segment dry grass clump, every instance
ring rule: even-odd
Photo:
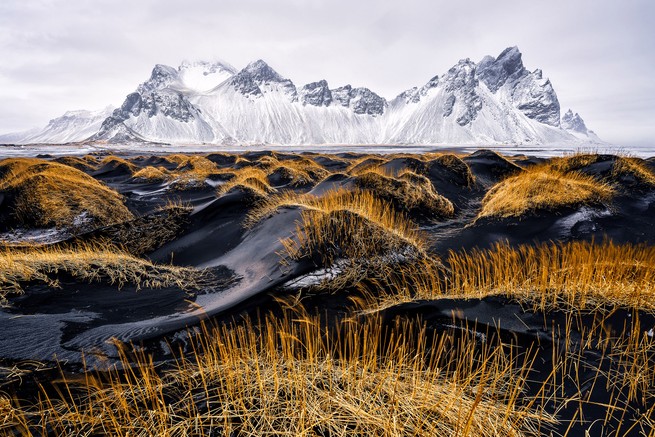
[[[602,159],[602,156],[598,154],[577,153],[569,156],[553,158],[549,163],[551,167],[561,172],[566,173],[574,171],[578,171],[583,168],[596,163]]]
[[[281,174],[284,178],[290,180],[291,186],[301,186],[316,183],[328,176],[329,172],[325,169],[313,161],[305,158],[294,160],[287,160],[280,162],[276,165],[272,166],[268,171],[269,176],[277,172]]]
[[[398,210],[427,217],[452,217],[454,213],[453,204],[447,199],[436,192],[430,180],[406,169],[396,177],[387,175],[380,171],[369,171],[360,173],[354,180],[356,185],[363,189],[371,191],[381,198],[393,204]]]
[[[174,154],[164,157],[169,162],[177,164],[177,168],[171,171],[168,180],[172,182],[172,187],[179,189],[194,188],[192,187],[202,186],[209,175],[214,174],[218,172],[218,168],[216,164],[203,156],[197,155],[189,155]]]
[[[623,180],[638,185],[646,186],[650,188],[655,187],[655,174],[645,163],[642,159],[637,158],[619,157],[614,165],[613,172],[613,177],[616,179]]]
[[[379,200],[371,192],[338,190],[329,192],[320,198],[309,195],[299,196],[297,205],[303,207],[302,217],[296,228],[295,236],[282,241],[288,254],[292,259],[310,258],[320,266],[332,266],[337,259],[345,258],[359,268],[364,268],[374,261],[375,257],[384,255],[399,257],[424,255],[427,244],[425,238],[418,230],[416,226],[403,215],[396,212],[389,204]],[[278,207],[292,205],[282,203]]]
[[[596,154],[575,154],[570,156],[554,159],[550,162],[550,166],[565,173],[585,171],[585,167],[607,160],[610,170],[595,176],[599,179],[609,184],[618,185],[625,183],[631,186],[639,186],[652,188],[655,187],[655,175],[642,159],[632,157],[600,155]]]
[[[446,263],[450,269],[448,289],[452,292],[468,296],[481,296],[493,294],[507,295],[538,304],[540,308],[563,307],[578,309],[592,309],[602,306],[612,306],[655,311],[655,248],[643,245],[619,245],[609,242],[598,244],[586,242],[571,242],[563,244],[543,244],[536,246],[525,245],[513,248],[506,244],[498,244],[492,249],[449,254]]]
[[[431,341],[416,324],[404,323],[386,330],[377,319],[362,324],[342,323],[336,338],[329,339],[318,318],[278,319],[270,317],[259,328],[250,324],[203,329],[195,347],[193,361],[180,357],[171,370],[158,374],[150,358],[137,355],[138,365],[120,375],[116,372],[96,377],[88,374],[76,382],[64,380],[60,396],[44,396],[33,406],[23,406],[13,429],[25,428],[20,423],[29,423],[35,432],[45,432],[47,426],[57,435],[218,435],[235,436],[274,435],[361,436],[529,436],[555,422],[555,418],[537,410],[532,402],[518,402],[526,378],[513,370],[524,358],[516,358],[497,349],[480,358],[474,340],[460,341],[447,334]]]
[[[601,244],[585,242],[569,242],[512,247],[505,243],[498,243],[492,249],[451,252],[442,260],[427,257],[407,263],[392,262],[377,269],[375,275],[354,286],[358,287],[364,296],[358,303],[364,310],[373,310],[419,299],[433,299],[443,297],[479,298],[498,295],[515,299],[537,310],[563,309],[581,311],[601,308],[625,308],[655,313],[655,247],[640,245],[619,245],[608,241]]]
[[[13,435],[30,435],[29,426],[24,412],[15,406],[9,398],[4,395],[0,394],[0,432],[4,432],[6,436]]]
[[[134,164],[126,159],[115,156],[108,156],[99,162],[98,168],[104,167],[108,167],[114,169],[119,169],[131,174],[138,170],[138,167]]]
[[[315,162],[309,159],[297,156],[289,157],[281,160],[277,154],[263,156],[256,161],[255,165],[265,171],[268,176],[269,182],[274,185],[279,184],[288,184],[294,187],[299,187],[315,183],[327,176],[329,172]]]
[[[136,180],[142,180],[150,182],[163,182],[169,178],[170,174],[166,168],[162,167],[147,166],[133,173],[133,178]]]
[[[54,159],[53,161],[61,164],[70,166],[82,171],[87,172],[93,171],[97,169],[97,161],[89,156],[82,158],[74,156],[65,156]]]
[[[57,275],[65,274],[85,282],[107,282],[121,287],[127,284],[132,284],[138,287],[157,288],[175,286],[184,289],[194,288],[196,270],[178,267],[157,265],[133,256],[109,244],[80,244],[71,247],[37,246],[22,248],[11,247],[0,250],[0,302],[4,304],[8,296],[22,293],[25,283],[40,282],[52,287],[58,287]]]
[[[245,167],[252,166],[253,162],[247,158],[244,157],[240,155],[238,156],[237,156],[233,165],[234,168],[239,169]]]
[[[97,241],[110,241],[123,250],[134,256],[142,256],[150,253],[178,237],[189,224],[189,216],[193,210],[191,206],[172,201],[149,214],[127,221],[101,228],[77,237],[74,241],[85,243]]]
[[[598,205],[608,201],[612,198],[614,191],[610,186],[591,177],[577,173],[563,173],[547,166],[537,166],[529,169],[496,184],[485,196],[482,202],[483,206],[478,218],[489,217],[499,218],[520,217],[540,211],[569,207],[577,207],[583,205]]]
[[[11,200],[10,206],[12,215],[18,226],[39,227],[51,226],[64,227],[74,226],[76,219],[84,218],[96,225],[103,225],[132,219],[132,215],[123,203],[123,197],[98,181],[77,169],[61,164],[28,158],[17,158],[0,161],[0,190],[5,191]]]
[[[217,194],[220,195],[224,194],[236,188],[242,189],[246,191],[251,192],[259,197],[267,197],[269,194],[277,192],[274,188],[270,186],[267,173],[261,169],[256,167],[249,166],[232,171],[234,177],[225,183],[219,186],[217,190]]]
[[[445,154],[436,157],[432,160],[428,162],[435,163],[445,168],[454,174],[462,186],[471,187],[475,184],[475,177],[471,171],[469,166],[460,158],[453,154]]]
[[[171,182],[171,188],[181,190],[202,186],[210,175],[219,173],[217,165],[205,157],[197,155],[192,155],[172,154],[163,158],[166,163],[175,165],[176,167],[170,170],[163,166],[147,166],[134,172],[132,178],[151,182]]]
[[[382,165],[389,161],[386,159],[382,158],[378,156],[371,155],[367,155],[356,159],[355,158],[345,172],[353,176],[356,176],[364,172],[373,170],[377,169]]]
[[[296,228],[295,237],[283,241],[288,254],[292,259],[311,258],[319,265],[330,266],[339,258],[344,258],[352,261],[359,266],[372,262],[374,257],[381,255],[404,256],[424,254],[427,244],[425,237],[412,222],[403,215],[395,211],[390,204],[380,200],[372,192],[340,189],[328,191],[320,197],[314,195],[286,192],[263,201],[247,216],[246,225],[253,226],[264,218],[273,214],[280,208],[296,207],[302,209],[302,217]]]

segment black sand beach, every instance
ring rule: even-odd
[[[0,323],[0,390],[20,405],[32,405],[43,391],[67,400],[50,381],[62,376],[74,379],[86,374],[142,366],[145,355],[164,374],[182,357],[194,361],[206,329],[248,329],[264,335],[267,316],[281,321],[292,314],[291,327],[312,319],[324,336],[337,345],[350,324],[376,323],[382,333],[374,345],[384,357],[386,345],[401,340],[407,349],[423,351],[446,340],[453,351],[470,347],[471,374],[502,356],[511,377],[521,381],[520,393],[511,396],[512,405],[544,416],[535,430],[518,424],[515,435],[653,435],[655,367],[655,282],[655,160],[583,153],[562,158],[512,157],[481,149],[471,154],[370,155],[354,153],[319,154],[265,151],[237,154],[53,157],[23,163],[21,157],[0,162],[0,234],[9,267],[22,255],[37,261],[36,249],[53,256],[30,276],[5,272]],[[92,251],[105,246],[145,263],[139,281],[90,260],[81,270],[103,272],[86,277],[80,271],[57,264],[53,254],[81,248]],[[62,194],[83,183],[48,186],[49,173],[70,181],[82,175],[115,193],[92,198],[92,202],[116,202],[101,211]],[[40,419],[26,406],[25,421],[0,422],[0,431],[10,436],[30,431],[56,435],[62,430]],[[477,379],[478,393],[488,383],[490,399],[502,398],[512,390]],[[50,209],[65,203],[71,217],[46,218],[38,202]],[[466,373],[444,357],[446,379]],[[84,178],[88,193],[98,196],[97,188]],[[224,426],[221,432],[239,436],[239,429]],[[334,435],[317,425],[312,435]],[[74,169],[75,175],[61,176],[61,168]],[[345,354],[357,354],[355,346],[344,347]],[[167,403],[180,394],[164,394]],[[478,403],[489,400],[472,392]]]

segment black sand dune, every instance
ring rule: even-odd
[[[132,171],[150,165],[163,165],[172,170],[175,166],[160,156],[132,158],[128,161],[107,159],[90,173],[126,197],[126,203],[136,214],[145,215],[137,227],[148,229],[149,218],[168,202],[174,201],[193,209],[178,220],[181,224],[170,241],[161,240],[147,256],[152,261],[201,268],[218,268],[218,281],[232,284],[192,295],[176,291],[114,291],[109,299],[97,299],[114,287],[67,283],[61,290],[29,289],[21,301],[25,307],[37,308],[41,304],[49,322],[64,328],[50,331],[46,346],[34,345],[28,348],[15,348],[10,335],[0,346],[0,356],[25,359],[49,359],[53,350],[68,354],[70,359],[84,350],[106,347],[106,340],[112,337],[128,342],[154,338],[184,329],[206,318],[228,313],[232,307],[258,294],[271,292],[279,285],[312,270],[312,265],[292,262],[285,267],[280,264],[281,240],[293,235],[301,210],[284,208],[251,229],[244,227],[244,219],[254,205],[248,193],[236,189],[219,196],[211,183],[189,190],[172,190],[167,182],[150,183],[133,180]],[[612,239],[617,242],[650,243],[655,242],[655,229],[652,217],[655,210],[655,189],[631,190],[630,181],[622,182],[625,189],[608,207],[565,208],[514,219],[475,219],[487,187],[505,177],[523,171],[519,166],[491,151],[480,151],[462,158],[434,159],[426,161],[410,158],[359,157],[355,154],[344,153],[337,156],[305,155],[336,172],[315,185],[303,189],[317,197],[337,189],[354,189],[354,178],[343,173],[347,161],[358,162],[354,170],[377,164],[386,172],[415,171],[428,177],[438,192],[456,204],[456,213],[454,218],[418,223],[430,235],[431,249],[435,254],[445,254],[450,250],[486,248],[501,240],[515,245],[533,242]],[[15,333],[25,333],[39,329],[43,322],[32,314],[23,313],[22,306],[16,304],[8,311],[1,311],[0,315]],[[602,156],[597,162],[583,168],[583,172],[597,176],[607,176],[613,157]],[[216,154],[207,158],[227,168],[236,161],[235,156]],[[251,152],[241,156],[252,163],[263,157],[274,156],[269,152]],[[120,232],[97,230],[92,236],[114,238]],[[295,155],[274,154],[278,160],[295,159]],[[138,239],[141,231],[131,234],[120,231],[128,235],[122,239]],[[138,311],[151,305],[157,305],[157,311]],[[542,160],[522,159],[533,165]],[[68,296],[63,304],[55,304],[64,295]]]
[[[174,286],[159,288],[119,286],[108,281],[84,282],[71,276],[55,273],[59,288],[37,283],[24,283],[24,294],[9,298],[9,306],[0,310],[0,362],[10,365],[24,360],[61,361],[74,370],[86,355],[87,365],[102,367],[115,363],[118,356],[114,341],[146,346],[165,362],[169,342],[174,342],[204,321],[223,323],[243,314],[254,317],[270,311],[277,315],[281,310],[275,299],[302,292],[283,285],[321,270],[314,257],[296,260],[285,255],[284,239],[297,238],[304,209],[299,206],[282,206],[251,227],[245,226],[246,218],[263,199],[285,191],[322,197],[339,190],[357,190],[359,174],[369,167],[392,177],[408,170],[428,179],[435,191],[453,204],[455,212],[447,217],[408,212],[408,216],[427,237],[429,256],[444,257],[451,251],[489,248],[502,241],[513,247],[544,242],[599,241],[655,245],[655,177],[619,169],[619,160],[612,156],[601,156],[570,170],[614,187],[611,201],[539,209],[514,217],[478,217],[486,195],[497,184],[513,176],[549,164],[550,160],[522,157],[514,160],[483,149],[468,156],[410,157],[364,156],[352,153],[333,155],[250,152],[240,156],[215,153],[205,157],[216,166],[214,173],[203,173],[201,182],[181,188],[174,181],[197,170],[190,164],[178,164],[161,156],[128,156],[118,159],[56,160],[92,177],[119,193],[135,219],[86,230],[51,247],[64,247],[68,244],[109,242],[153,262],[200,269],[207,273],[199,288],[191,291]],[[607,400],[609,376],[618,368],[607,349],[581,349],[588,325],[603,326],[595,336],[627,337],[637,322],[644,331],[655,328],[653,313],[616,308],[577,313],[534,311],[506,298],[490,297],[479,299],[446,299],[405,303],[376,312],[389,327],[404,319],[423,323],[431,336],[446,332],[472,336],[481,344],[506,344],[520,354],[530,352],[539,364],[530,371],[527,395],[545,398],[537,406],[564,419],[548,429],[555,435],[580,435],[589,429],[609,435],[642,435],[637,427],[629,431],[617,417],[591,428],[571,421],[582,413],[587,424],[604,420],[607,408],[597,407]],[[238,171],[252,167],[266,171],[273,168],[272,162],[299,161],[310,159],[328,172],[324,179],[299,185],[276,169],[267,174],[270,192],[262,194],[256,186],[239,185],[223,193],[219,187],[230,182]],[[353,287],[339,293],[313,294],[303,301],[305,312],[319,313],[328,326],[351,315],[358,289]],[[555,370],[561,383],[557,400],[538,392],[548,377],[553,355],[566,348],[568,354],[580,350],[582,368],[571,367]],[[616,397],[612,402],[626,406],[625,423],[636,423],[646,403]],[[150,181],[133,177],[137,171],[148,166],[163,167],[170,180]],[[8,194],[0,192],[0,217],[12,217]],[[562,400],[585,396],[585,406],[576,409]]]

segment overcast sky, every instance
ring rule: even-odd
[[[332,88],[347,83],[367,87],[387,98],[445,72],[460,59],[468,57],[477,62],[486,54],[497,56],[505,47],[518,45],[527,69],[541,68],[551,80],[564,110],[572,107],[603,140],[627,146],[655,144],[655,0],[554,0],[543,2],[520,0],[392,0],[185,0],[1,0],[0,5],[0,134],[47,124],[48,120],[72,109],[99,109],[110,104],[119,106],[126,95],[147,78],[156,62],[178,67],[182,60],[222,59],[239,68],[260,57],[297,85],[326,78]]]

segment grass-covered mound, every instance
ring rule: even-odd
[[[301,187],[317,183],[330,173],[315,162],[306,158],[300,158],[298,159],[290,159],[274,162],[267,166],[267,172],[269,181],[274,185],[289,185],[293,187]]]
[[[475,177],[472,173],[470,167],[461,159],[455,155],[451,154],[444,154],[426,162],[426,175],[438,182],[441,181],[448,182],[455,185],[468,188],[473,187],[476,181]]]
[[[128,176],[137,171],[138,167],[127,159],[116,156],[110,155],[100,161],[96,169],[97,174],[107,177]]]
[[[152,182],[166,182],[170,183],[170,188],[176,190],[185,190],[203,186],[207,178],[211,175],[218,173],[218,166],[212,161],[200,155],[191,155],[174,154],[163,157],[159,164],[148,165],[132,171],[132,178],[137,181]]]
[[[88,173],[97,169],[98,161],[92,156],[88,155],[83,157],[71,156],[66,156],[57,158],[52,161],[70,166],[82,171]]]
[[[592,176],[597,179],[624,191],[631,191],[637,189],[655,189],[655,174],[643,159],[633,157],[593,154],[576,154],[569,156],[553,159],[548,165],[554,169],[566,173],[578,172]]]
[[[246,225],[252,226],[275,213],[282,208],[300,208],[302,217],[296,224],[296,228],[293,236],[282,241],[286,251],[280,255],[296,261],[309,261],[319,268],[336,269],[338,282],[333,282],[325,286],[335,290],[346,286],[357,278],[366,277],[379,263],[381,259],[392,258],[417,259],[425,256],[427,241],[416,225],[403,214],[395,210],[391,204],[378,198],[370,191],[341,189],[327,191],[320,196],[290,192],[284,192],[261,201],[246,219]]]
[[[549,166],[537,166],[505,179],[494,186],[484,197],[479,218],[500,218],[521,217],[538,212],[551,211],[567,207],[577,207],[585,205],[599,205],[610,200],[615,191],[608,185],[589,176],[575,172],[565,173]]]
[[[0,162],[0,190],[4,195],[2,208],[7,216],[4,226],[29,227],[69,227],[85,224],[93,226],[105,225],[131,219],[133,216],[124,204],[123,197],[113,190],[85,173],[70,166],[38,159],[25,158],[5,159]]]
[[[173,188],[184,189],[195,187],[203,185],[207,177],[217,172],[218,168],[216,164],[203,156],[197,155],[186,155],[174,154],[166,157],[166,160],[177,165],[175,169],[171,171],[168,179],[173,183]]]
[[[295,236],[283,242],[290,256],[295,259],[310,258],[317,260],[322,265],[331,265],[337,258],[344,258],[359,262],[366,262],[378,255],[402,255],[423,253],[426,248],[425,239],[414,224],[403,215],[395,211],[391,205],[380,200],[369,191],[347,191],[341,190],[329,192],[319,198],[309,195],[298,197],[296,205],[303,207],[302,220],[298,224]],[[277,207],[286,205],[282,203]]]
[[[60,246],[9,247],[0,250],[0,304],[6,304],[9,297],[21,293],[26,284],[42,283],[52,287],[58,287],[58,277],[63,274],[85,283],[102,282],[114,284],[119,288],[130,283],[138,287],[156,288],[174,286],[184,289],[193,288],[198,275],[196,270],[170,266],[156,265],[146,260],[133,256],[110,244],[79,244],[68,247]]]
[[[235,170],[231,172],[232,177],[226,182],[218,187],[217,194],[222,195],[235,189],[239,189],[248,193],[257,198],[265,198],[270,194],[276,192],[276,189],[271,186],[269,182],[267,173],[263,170],[257,167],[247,166]]]
[[[391,203],[398,210],[414,215],[432,218],[442,218],[451,217],[454,213],[454,206],[449,200],[437,193],[429,179],[423,176],[407,170],[403,171],[395,177],[382,171],[369,170],[359,174],[354,179],[355,183],[359,188],[373,192],[377,197]]]
[[[610,242],[599,243],[575,241],[575,242],[512,246],[506,243],[499,243],[488,249],[475,249],[467,251],[452,251],[442,258],[425,257],[409,263],[392,260],[378,268],[371,277],[361,283],[351,285],[363,292],[358,304],[362,310],[369,311],[411,301],[450,297],[476,299],[491,296],[501,296],[518,301],[537,311],[561,310],[592,311],[600,309],[619,308],[655,314],[655,248],[647,245],[617,244]]]
[[[133,179],[138,181],[153,182],[161,182],[166,181],[169,177],[171,173],[165,167],[159,166],[146,166],[133,173]]]
[[[180,236],[189,224],[189,217],[194,208],[184,204],[172,202],[150,213],[140,216],[128,221],[122,222],[96,229],[78,236],[72,241],[84,243],[104,242],[108,241],[132,255],[141,256],[148,254]]]

